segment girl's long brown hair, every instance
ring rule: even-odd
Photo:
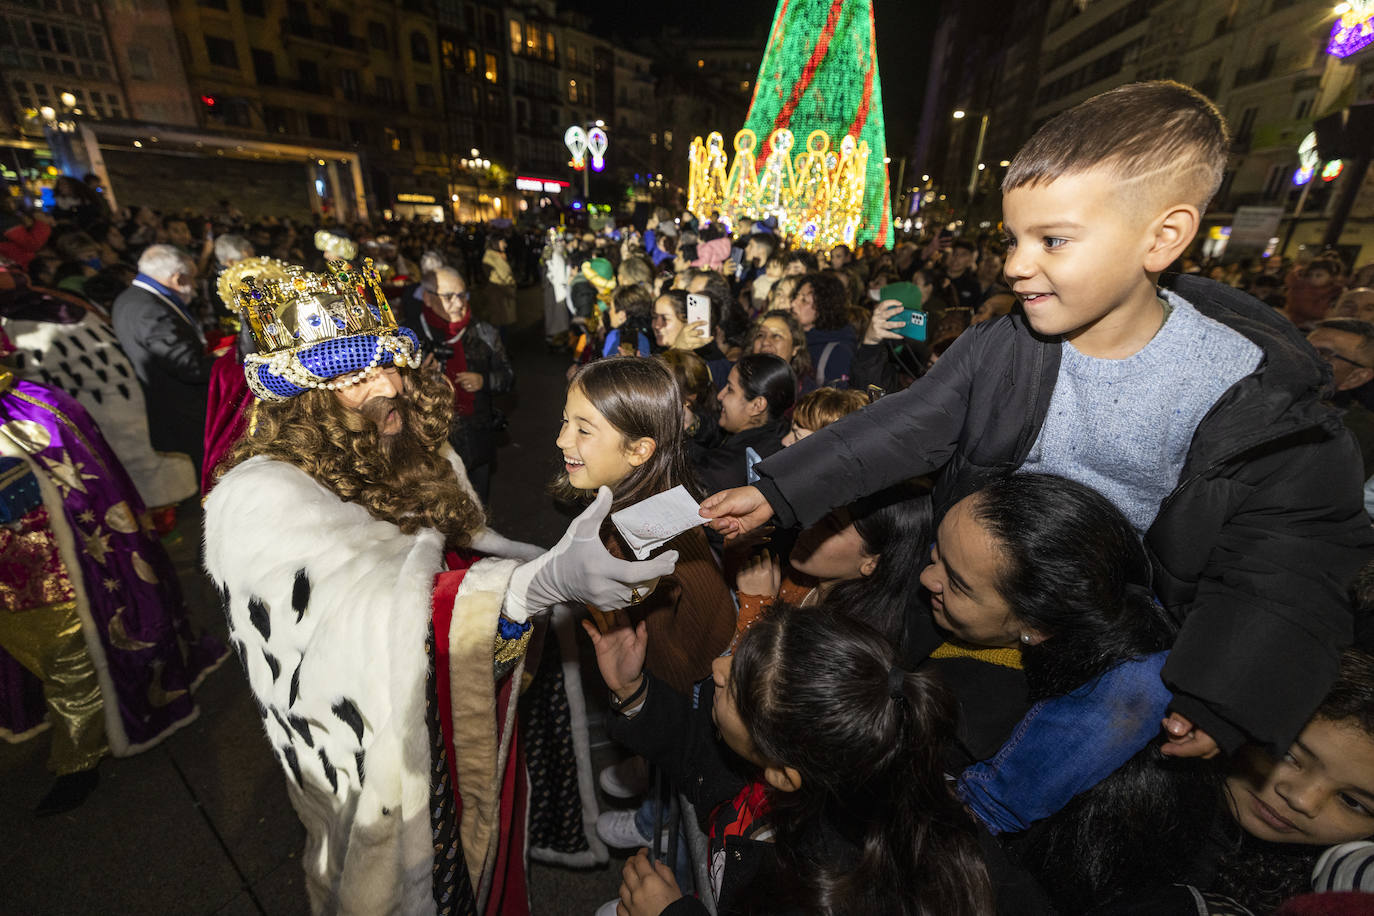
[[[634,357],[615,357],[595,361],[584,366],[569,384],[569,391],[576,387],[591,404],[624,438],[625,445],[647,436],[655,442],[655,454],[614,487],[614,511],[681,484],[698,500],[703,495],[685,456],[683,396],[670,369],[659,360]],[[564,472],[554,483],[555,493],[566,500],[587,499],[594,495],[573,488]]]
[[[341,404],[332,391],[315,389],[281,402],[257,402],[252,428],[234,446],[216,473],[221,476],[247,459],[261,455],[292,464],[348,502],[360,503],[375,518],[395,524],[409,535],[427,526],[441,531],[451,545],[463,545],[486,522],[484,509],[465,492],[441,450],[448,439],[453,409],[453,391],[440,372],[401,371],[406,391],[393,402],[404,423],[402,432],[384,438],[373,420]]]

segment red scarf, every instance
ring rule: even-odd
[[[453,351],[444,368],[445,375],[453,383],[455,412],[459,417],[468,417],[473,415],[475,408],[475,394],[467,391],[456,382],[457,375],[468,371],[464,347],[461,340],[453,341]],[[461,321],[451,322],[444,317],[437,315],[429,308],[425,308],[423,313],[427,324],[433,329],[443,335],[446,342],[451,340],[467,327],[470,322],[472,313],[468,310]]]

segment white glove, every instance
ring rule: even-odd
[[[643,561],[622,560],[611,555],[600,541],[600,528],[611,507],[612,495],[608,487],[601,487],[595,502],[573,521],[560,541],[543,555],[518,567],[512,574],[502,614],[513,622],[522,623],[532,616],[563,602],[582,602],[607,611],[631,605],[635,589],[643,596],[651,592],[657,579],[672,572],[678,558],[677,551],[668,551],[657,557]]]
[[[469,546],[474,550],[498,558],[516,559],[522,561],[531,561],[545,554],[545,549],[536,545],[509,539],[490,528],[483,528],[472,537]]]

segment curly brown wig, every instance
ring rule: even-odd
[[[331,391],[315,389],[285,401],[258,402],[250,430],[236,443],[217,471],[218,477],[252,457],[265,456],[295,465],[346,502],[360,503],[374,518],[395,524],[408,535],[427,527],[439,530],[451,545],[462,546],[486,521],[484,509],[464,490],[442,450],[448,440],[453,408],[453,390],[439,371],[419,372],[401,369],[405,392],[394,399],[373,398],[358,411],[345,407]],[[373,417],[383,418],[394,408],[403,420],[402,431],[385,437]]]

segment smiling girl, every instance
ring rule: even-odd
[[[699,498],[700,492],[685,458],[683,398],[670,370],[658,360],[616,356],[585,365],[569,384],[557,446],[562,453],[563,473],[555,486],[564,492],[589,496],[605,485],[615,493],[613,512],[681,484]],[[710,674],[710,663],[728,644],[734,629],[735,606],[701,528],[692,528],[660,547],[679,551],[680,559],[673,574],[662,579],[652,593],[630,609],[632,621],[646,621],[654,641],[647,666],[659,677],[681,691]],[[631,552],[610,523],[601,532],[609,551],[626,558]],[[592,617],[604,629],[609,621],[595,608]]]

